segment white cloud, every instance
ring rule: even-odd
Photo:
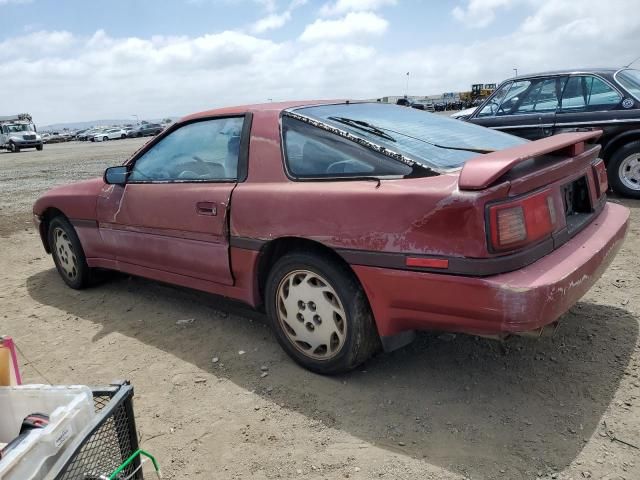
[[[18,56],[29,59],[39,58],[45,55],[49,55],[63,52],[73,45],[75,40],[72,34],[66,31],[37,31],[20,36],[8,38],[0,43],[0,59]]]
[[[332,3],[327,3],[322,6],[319,13],[324,16],[341,15],[349,12],[358,11],[371,11],[376,10],[384,6],[391,6],[396,4],[398,0],[337,0]]]
[[[293,11],[299,7],[307,3],[307,0],[292,0],[289,5],[288,8],[280,13],[272,13],[260,19],[252,24],[249,28],[250,33],[260,34],[270,30],[281,28],[283,26],[291,20]]]
[[[366,35],[379,35],[384,33],[388,27],[388,21],[372,12],[350,12],[345,17],[334,20],[325,20],[319,19],[311,24],[307,25],[299,40],[310,42],[333,40]]]
[[[468,5],[464,8],[457,6],[451,11],[455,19],[471,27],[478,28],[482,28],[487,26],[492,23],[496,15],[496,10],[511,6],[515,0],[468,0]]]
[[[512,68],[517,67],[521,73],[568,67],[623,65],[631,60],[640,35],[640,23],[628,20],[638,0],[581,0],[579,8],[574,0],[538,0],[530,16],[508,34],[490,37],[483,41],[459,43],[408,44],[403,50],[374,48],[366,42],[373,32],[366,31],[354,36],[354,27],[346,28],[345,17],[336,20],[339,34],[332,33],[323,22],[312,31],[315,41],[273,41],[245,33],[227,31],[198,36],[113,37],[102,31],[88,36],[75,35],[69,32],[38,32],[8,39],[0,44],[0,75],[3,91],[12,93],[2,97],[2,109],[9,112],[26,111],[32,113],[39,125],[61,121],[125,118],[134,113],[147,118],[184,114],[213,107],[273,100],[327,98],[373,98],[404,93],[407,71],[411,71],[410,94],[429,94],[468,89],[472,83],[498,82],[512,75]],[[30,48],[13,48],[26,45]]]
[[[280,14],[272,14],[267,16],[260,19],[252,25],[250,30],[254,33],[260,34],[265,32],[269,30],[281,28],[283,26],[291,19],[291,11],[286,11]]]

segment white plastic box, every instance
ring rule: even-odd
[[[49,415],[49,424],[45,428],[35,429],[0,461],[0,480],[42,480],[59,455],[63,453],[71,440],[89,424],[95,416],[92,390],[86,386],[68,386],[25,385],[10,387],[0,387],[0,443],[8,443],[18,436],[23,419],[34,412]]]

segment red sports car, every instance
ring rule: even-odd
[[[93,268],[112,269],[230,297],[266,309],[280,344],[292,358],[314,372],[335,373],[355,368],[381,347],[390,351],[411,341],[416,330],[433,329],[494,336],[538,332],[555,323],[596,281],[618,251],[628,227],[628,209],[606,201],[607,180],[599,146],[591,143],[601,134],[597,131],[566,133],[531,142],[482,127],[390,104],[342,102],[275,103],[213,110],[186,117],[141,148],[124,165],[108,168],[104,177],[50,190],[35,202],[34,215],[46,251],[52,253],[58,271],[68,286],[78,289],[90,284]]]

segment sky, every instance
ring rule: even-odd
[[[513,75],[515,67],[520,74],[552,69],[597,66],[622,66],[640,56],[640,20],[637,0],[171,0],[110,0],[104,3],[82,0],[0,0],[0,115],[29,112],[38,124],[105,119],[155,118],[177,116],[221,106],[299,99],[349,98],[356,99],[406,94],[409,71],[408,94],[421,95],[466,90],[474,83],[498,83]]]

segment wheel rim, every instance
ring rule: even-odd
[[[55,228],[53,236],[54,237],[55,253],[60,267],[66,276],[71,280],[75,280],[78,275],[78,263],[76,254],[75,254],[73,246],[66,232],[60,228]]]
[[[338,354],[345,342],[347,330],[346,314],[340,299],[328,281],[316,273],[306,270],[297,270],[291,272],[284,277],[277,288],[277,313],[280,326],[293,346],[307,357],[318,360],[327,360]]]
[[[618,174],[623,185],[632,190],[640,190],[640,153],[635,153],[625,158],[620,164]]]

